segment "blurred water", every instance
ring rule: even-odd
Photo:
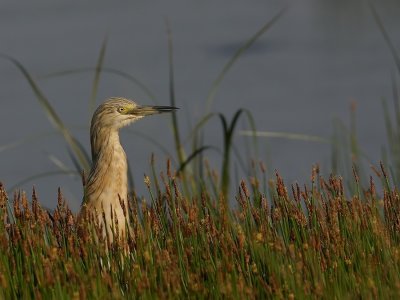
[[[282,1],[191,1],[176,0],[155,2],[139,1],[115,4],[107,1],[79,2],[66,1],[2,2],[0,6],[0,52],[15,56],[35,77],[57,71],[94,66],[103,40],[107,35],[108,41],[105,65],[132,74],[148,86],[155,95],[158,104],[168,104],[168,68],[165,18],[168,17],[173,32],[177,104],[181,109],[178,114],[184,137],[205,111],[205,99],[213,81],[225,63],[244,42],[284,6]],[[373,162],[379,161],[381,147],[386,141],[380,99],[391,97],[390,72],[394,70],[393,60],[375,24],[365,1],[305,0],[293,2],[285,16],[242,57],[223,82],[211,110],[231,116],[237,109],[245,107],[252,112],[259,130],[296,132],[329,137],[332,133],[332,119],[339,118],[348,122],[350,101],[356,101],[360,143]],[[0,146],[22,138],[54,131],[28,85],[16,68],[7,61],[0,60]],[[45,172],[59,170],[48,157],[55,156],[73,169],[63,140],[59,135],[51,134],[8,151],[0,151],[0,178],[9,188],[22,179]],[[93,74],[85,73],[67,77],[37,80],[65,123],[69,125],[85,147],[89,150],[89,135],[87,127],[89,121],[88,102]],[[260,140],[260,157],[266,159],[268,154],[270,170],[278,169],[288,182],[308,180],[311,164],[319,162],[329,171],[330,147],[324,144],[274,139],[267,142]],[[135,183],[139,194],[146,195],[142,178],[149,169],[148,163],[151,151],[156,153],[159,167],[164,167],[165,155],[150,142],[124,130],[122,140],[134,171]],[[76,210],[80,206],[81,186],[79,177],[51,176],[28,182],[21,187],[30,192],[32,185],[36,186],[42,202],[49,207],[55,207],[57,186],[61,186],[72,208]],[[110,74],[102,74],[98,100],[112,96],[124,96],[132,98],[143,104],[152,103],[143,91],[129,81]],[[164,145],[170,152],[174,153],[169,116],[156,116],[132,125],[132,130],[144,132]],[[395,0],[381,0],[376,5],[395,44],[399,49],[400,17],[400,5]],[[220,122],[216,119],[206,126],[205,143],[222,147]],[[237,135],[234,142],[241,149],[247,140]],[[210,152],[211,159],[217,168],[220,159],[218,155]],[[249,128],[244,121],[241,128]]]

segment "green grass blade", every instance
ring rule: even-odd
[[[79,162],[76,158],[72,151],[69,149],[67,149],[68,154],[74,166],[76,171],[80,173],[81,171],[82,173],[82,170]],[[87,169],[87,172],[89,172],[89,169]]]
[[[245,174],[250,175],[250,173],[248,169],[246,169],[246,165],[238,149],[235,144],[235,143],[232,142],[232,144],[231,148],[233,152],[234,153],[237,160],[238,164],[242,170]]]
[[[224,114],[220,114],[218,115],[220,119],[223,129],[224,142],[223,159],[221,171],[221,190],[224,197],[225,205],[228,205],[228,196],[230,180],[230,159],[231,155],[232,139],[235,128],[240,116],[244,111],[243,109],[240,109],[235,113],[229,126]]]
[[[257,138],[256,133],[257,132],[254,118],[252,114],[249,110],[245,109],[243,109],[243,111],[247,117],[248,122],[250,126],[251,132],[254,134],[250,135],[253,137],[253,144],[255,159],[258,160],[258,142]]]
[[[263,137],[270,138],[279,138],[291,140],[298,140],[310,142],[325,143],[332,143],[332,141],[328,139],[318,136],[303,134],[284,132],[261,131],[259,131],[247,130],[243,130],[239,132],[240,135],[249,136]]]
[[[13,63],[20,71],[28,82],[40,104],[46,113],[47,117],[51,122],[62,134],[64,138],[71,150],[77,158],[81,165],[85,170],[89,170],[90,164],[84,151],[82,151],[83,147],[79,143],[72,135],[69,130],[64,124],[46,97],[40,89],[29,72],[27,70],[19,61],[12,57],[4,54],[0,54],[0,57],[5,59]]]
[[[91,93],[89,105],[89,110],[91,116],[94,111],[96,103],[96,99],[101,75],[105,55],[107,46],[107,38],[105,38],[102,44],[97,62],[95,71],[95,75],[93,80]]]
[[[331,162],[332,172],[334,175],[338,174],[340,169],[341,163],[341,149],[339,145],[340,145],[340,138],[341,138],[338,121],[335,118],[333,121],[333,132],[332,136],[331,157]]]
[[[396,82],[396,77],[394,72],[391,72],[391,79],[392,93],[393,103],[396,121],[397,127],[397,128],[400,132],[400,100],[398,86]]]
[[[171,106],[176,106],[175,92],[174,81],[174,73],[173,50],[173,43],[172,34],[168,20],[166,20],[167,37],[168,43],[168,50],[169,72],[169,93]],[[173,135],[174,134],[175,145],[178,158],[179,164],[182,165],[184,161],[184,153],[183,148],[181,142],[179,129],[177,117],[176,112],[173,112],[172,115]]]
[[[394,128],[395,142],[391,150],[392,154],[391,153],[394,167],[394,174],[393,179],[396,183],[399,177],[400,179],[400,158],[399,154],[400,146],[400,100],[398,88],[396,81],[395,75],[392,71],[391,75],[393,102],[396,126]]]
[[[37,142],[40,140],[52,135],[56,135],[60,134],[59,131],[53,131],[49,132],[45,132],[24,137],[20,139],[1,145],[0,146],[0,152],[11,150],[18,147],[28,143]]]
[[[255,33],[252,37],[245,42],[243,46],[238,49],[232,57],[225,65],[222,70],[219,74],[215,81],[214,81],[207,97],[206,106],[206,111],[209,111],[212,105],[217,91],[221,83],[225,76],[235,63],[247,49],[248,49],[267,31],[280,19],[285,12],[287,8],[284,8],[269,21],[263,25],[261,29]]]
[[[395,119],[393,123],[391,119],[389,110],[386,99],[382,99],[382,104],[383,110],[386,132],[389,150],[392,166],[394,170],[393,180],[396,182],[400,176],[400,159],[399,154],[400,144],[399,140],[400,132],[400,128],[398,123],[397,115],[397,111],[395,111]],[[386,160],[385,164],[390,166]],[[392,124],[396,122],[396,125]]]
[[[54,155],[53,154],[49,154],[48,157],[51,162],[58,168],[62,171],[69,172],[67,171],[71,171],[69,169],[64,162],[63,162],[58,158]]]
[[[385,99],[382,99],[382,105],[384,117],[385,124],[387,135],[388,143],[390,148],[392,148],[395,142],[395,138],[394,131],[390,116],[388,107],[387,102]]]
[[[45,172],[31,176],[30,176],[19,181],[6,191],[8,192],[6,193],[12,193],[15,189],[24,184],[37,179],[42,178],[51,177],[57,175],[73,175],[80,176],[82,175],[78,172],[73,170],[67,170],[69,171],[63,170],[58,170],[60,171],[55,171]]]
[[[116,69],[102,66],[102,73],[106,73],[118,76],[125,79],[130,82],[131,82],[137,86],[149,97],[152,102],[156,104],[156,97],[147,86],[135,77],[123,71]],[[40,79],[46,79],[66,76],[78,74],[89,72],[95,72],[97,68],[89,67],[84,68],[80,68],[72,69],[46,74],[37,78]]]
[[[206,114],[197,122],[195,126],[188,135],[185,140],[184,143],[185,145],[189,140],[193,140],[197,135],[199,131],[212,117],[216,115],[215,113],[209,113],[207,114]]]
[[[134,179],[132,171],[132,168],[131,168],[128,160],[128,180],[129,188],[128,192],[129,194],[135,190],[135,186]]]
[[[205,115],[199,120],[195,126],[188,135],[185,140],[184,143],[185,145],[190,139],[192,142],[192,151],[195,151],[197,149],[201,148],[202,145],[203,147],[204,135],[202,132],[199,132],[202,127],[215,115],[214,113],[210,113]],[[203,171],[202,164],[203,166],[202,160],[203,162],[203,153],[199,153],[199,154],[196,158],[196,163],[195,161],[192,165],[194,166],[194,171],[198,176],[198,178],[202,178]],[[199,133],[200,133],[200,137],[199,138]]]
[[[388,47],[391,53],[397,67],[397,69],[400,75],[400,58],[394,45],[391,38],[390,37],[375,7],[372,3],[373,2],[369,1],[369,5],[373,16],[376,23]]]
[[[195,158],[206,150],[211,149],[217,149],[216,147],[210,146],[201,146],[201,147],[197,149],[191,154],[188,157],[180,166],[177,172],[178,173],[182,172],[187,165]]]

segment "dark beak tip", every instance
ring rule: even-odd
[[[155,114],[160,113],[174,112],[180,108],[173,106],[140,106],[131,113],[136,114],[142,116],[146,116]]]
[[[160,112],[172,112],[179,109],[178,107],[170,106],[155,106],[154,108]]]

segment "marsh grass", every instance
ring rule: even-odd
[[[2,184],[0,190],[0,268],[0,294],[3,299],[26,298],[142,298],[146,299],[161,298],[279,298],[283,299],[306,298],[398,298],[400,289],[400,234],[400,194],[391,187],[384,167],[378,172],[383,184],[382,197],[378,195],[372,178],[367,188],[360,187],[359,194],[346,195],[341,177],[322,178],[317,166],[313,168],[311,182],[303,187],[296,185],[287,188],[279,174],[268,182],[267,193],[262,189],[266,179],[253,177],[239,184],[234,209],[223,206],[223,200],[206,187],[199,194],[185,195],[181,189],[183,183],[169,165],[166,173],[144,178],[149,190],[149,200],[132,198],[129,204],[131,237],[114,243],[102,236],[98,225],[81,227],[77,226],[75,216],[69,209],[60,191],[57,208],[50,214],[40,206],[37,194],[34,189],[30,203],[24,193],[15,194],[13,199],[9,201]],[[260,164],[258,173],[265,172]],[[356,176],[354,184],[360,184]]]

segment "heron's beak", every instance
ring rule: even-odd
[[[171,112],[178,109],[178,108],[170,106],[136,106],[133,110],[132,108],[131,114],[139,116],[146,116],[150,115],[163,113],[167,112]]]

